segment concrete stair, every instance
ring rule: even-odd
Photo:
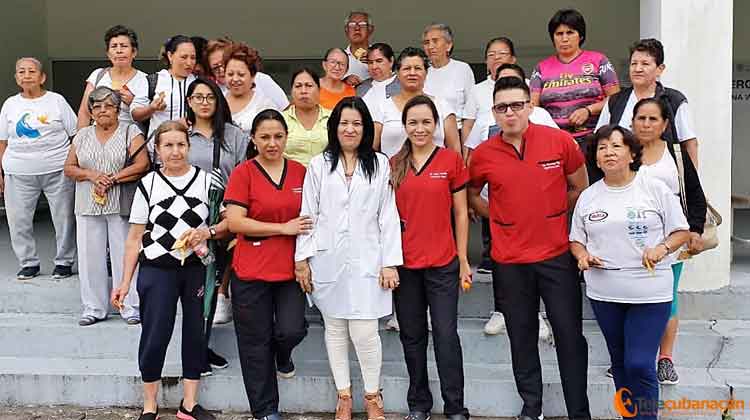
[[[140,377],[137,366],[137,349],[140,327],[127,325],[117,316],[90,327],[78,327],[77,322],[80,306],[77,278],[55,281],[46,276],[23,282],[7,278],[0,281],[0,404],[70,404],[86,406],[138,406],[141,402]],[[750,399],[750,371],[744,366],[750,352],[750,320],[747,298],[750,294],[750,274],[735,270],[732,288],[714,293],[693,294],[681,292],[683,317],[676,353],[681,380],[678,386],[662,387],[663,399],[726,399],[731,385],[737,399]],[[507,335],[485,336],[481,330],[491,309],[491,281],[488,275],[477,275],[471,292],[461,297],[459,327],[465,360],[466,402],[473,415],[497,417],[517,415],[522,405],[514,388]],[[288,412],[332,412],[335,408],[335,390],[328,365],[319,318],[315,311],[309,311],[309,335],[295,351],[296,378],[280,381],[282,410]],[[212,348],[230,360],[230,367],[202,381],[202,402],[211,409],[247,411],[248,407],[239,367],[233,324],[215,327]],[[583,327],[589,343],[589,395],[593,415],[599,418],[616,418],[612,402],[614,388],[610,378],[604,376],[609,360],[601,333],[594,320],[586,320]],[[386,407],[389,412],[407,412],[405,399],[408,377],[397,332],[381,331],[384,351],[383,383]],[[554,346],[542,340],[539,345],[545,380],[545,416],[563,416],[565,412]],[[181,336],[178,319],[164,370],[162,407],[177,406],[181,397],[179,354]],[[428,350],[436,412],[440,412],[442,405],[431,346]],[[354,392],[359,394],[363,391],[355,354],[351,351]],[[362,409],[361,398],[356,398],[355,407]]]

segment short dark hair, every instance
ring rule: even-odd
[[[577,31],[580,37],[579,47],[583,45],[586,38],[586,24],[583,15],[575,9],[561,9],[556,12],[550,20],[548,24],[548,31],[550,38],[554,44],[554,33],[560,25],[565,25]]]
[[[266,109],[257,114],[252,123],[250,132],[251,136],[254,136],[261,123],[265,121],[276,121],[280,123],[287,134],[288,132],[288,126],[282,114],[278,111],[274,109]],[[257,156],[259,153],[253,141],[250,141],[246,153],[247,159],[251,159]]]
[[[628,146],[633,155],[633,162],[629,165],[631,170],[638,171],[642,163],[642,146],[638,141],[630,130],[615,124],[610,124],[601,127],[595,132],[591,138],[588,150],[588,159],[591,167],[596,168],[596,157],[599,142],[610,138],[612,134],[616,131],[622,135],[624,144]]]
[[[416,48],[412,47],[405,47],[401,52],[395,62],[393,67],[397,70],[400,69],[402,63],[404,59],[411,57],[420,57],[424,63],[425,69],[429,68],[430,64],[429,60],[425,52],[421,49]]]
[[[105,44],[105,48],[108,49],[111,39],[120,36],[126,36],[128,37],[132,47],[137,50],[138,48],[138,37],[136,33],[131,29],[125,26],[121,25],[116,25],[106,30],[104,37]]]
[[[504,77],[498,79],[495,83],[493,91],[493,101],[497,92],[502,91],[516,89],[522,90],[526,95],[528,97],[530,97],[530,92],[529,88],[524,79],[520,79],[517,77],[510,76]]]
[[[325,159],[331,162],[331,172],[333,173],[337,166],[341,152],[341,144],[338,135],[338,126],[341,120],[342,113],[344,109],[354,109],[359,113],[362,119],[363,129],[362,139],[357,149],[357,157],[359,160],[360,166],[370,183],[378,170],[378,161],[377,154],[373,148],[374,142],[374,122],[365,102],[359,97],[350,96],[340,100],[331,112],[327,125],[328,144],[323,152]]]
[[[383,55],[383,56],[389,60],[394,60],[394,52],[392,48],[389,44],[385,43],[378,42],[371,45],[368,49],[368,54],[378,49]]]
[[[520,78],[525,81],[526,77],[526,75],[522,67],[514,63],[506,63],[498,67],[496,74],[500,74],[501,71],[508,69],[512,70],[518,73]]]
[[[167,39],[162,47],[162,50],[160,55],[162,63],[169,67],[170,65],[168,54],[171,53],[175,53],[180,44],[187,43],[191,44],[195,47],[192,40],[188,37],[184,35],[176,35]],[[196,60],[200,59],[196,55]]]
[[[309,75],[317,86],[320,87],[320,76],[316,71],[309,67],[305,66],[297,70],[292,74],[290,87],[293,87],[296,79],[299,75],[305,73]]]
[[[509,48],[511,56],[515,57],[516,55],[514,45],[511,39],[502,35],[501,37],[497,37],[490,39],[487,43],[485,47],[484,52],[485,58],[491,45],[499,42],[505,44]]]
[[[664,49],[662,44],[659,40],[652,38],[648,38],[646,39],[642,39],[636,42],[630,47],[629,52],[629,58],[631,58],[635,52],[644,52],[653,57],[657,65],[658,66],[664,63]]]
[[[670,114],[669,106],[665,100],[661,97],[653,97],[651,98],[645,98],[638,101],[635,105],[633,109],[633,119],[635,119],[639,109],[643,106],[649,104],[653,104],[657,105],[660,111],[660,114],[663,120],[668,121],[670,118]]]

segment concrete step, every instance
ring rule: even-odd
[[[125,361],[121,359],[84,359],[12,358],[2,357],[0,362],[0,400],[5,404],[70,404],[84,406],[116,406],[133,407],[141,404],[141,382],[135,361]],[[473,415],[499,417],[516,415],[521,407],[509,365],[489,366],[466,364],[465,398],[467,406]],[[335,410],[335,388],[326,361],[307,361],[297,364],[297,377],[280,380],[281,410],[287,412],[331,412]],[[709,372],[702,368],[690,369],[681,369],[681,383],[677,386],[662,387],[662,399],[726,399],[728,395],[728,383],[734,387],[735,398],[744,400],[750,397],[750,381],[745,370],[713,369]],[[200,401],[209,409],[244,411],[249,409],[238,367],[231,367],[202,380]],[[383,366],[383,386],[386,410],[390,412],[406,412],[407,373],[403,363],[385,362]],[[589,370],[588,391],[592,413],[597,418],[616,418],[612,404],[614,385],[604,374],[604,367]],[[544,414],[551,417],[565,415],[561,386],[556,366],[545,365],[543,369],[544,385]],[[173,407],[180,403],[181,393],[179,382],[180,366],[169,362],[164,369],[163,390],[160,406]],[[430,365],[431,388],[435,397],[434,411],[439,413],[442,408],[435,366]],[[354,395],[361,395],[362,387],[358,365],[351,363]],[[362,410],[362,398],[355,398],[355,409]]]
[[[137,360],[140,326],[127,326],[118,316],[89,327],[77,326],[77,316],[52,314],[0,314],[0,335],[4,344],[0,347],[0,357],[21,357],[42,358],[50,356],[75,359],[112,359]],[[682,321],[676,348],[675,359],[680,367],[701,368],[711,364],[718,368],[746,368],[747,354],[750,354],[750,321],[721,320],[716,322],[704,321]],[[495,365],[510,364],[510,349],[507,335],[488,336],[483,333],[484,319],[463,319],[458,323],[465,363]],[[327,361],[322,324],[311,317],[308,335],[295,350],[295,359],[307,361]],[[595,321],[584,321],[584,330],[589,346],[589,363],[593,366],[609,366],[609,359],[604,339]],[[238,355],[234,327],[232,323],[214,327],[211,348],[236,364]],[[397,332],[381,330],[384,360],[391,362],[403,362],[403,352]],[[181,323],[178,318],[167,357],[168,361],[179,361],[181,337]],[[556,364],[555,346],[545,340],[539,341],[541,363]],[[427,352],[430,361],[435,360],[431,341]],[[357,360],[353,349],[350,353],[351,360]],[[50,343],[54,343],[54,349],[50,349]]]
[[[55,280],[48,276],[40,276],[32,280],[20,281],[10,277],[0,278],[0,313],[38,313],[61,314],[78,314],[81,310],[79,285],[77,276],[61,280]],[[750,305],[745,304],[750,298],[750,271],[733,270],[731,286],[714,291],[696,292],[680,292],[680,318],[688,320],[730,319],[743,320],[750,320]],[[459,302],[459,316],[467,318],[487,318],[493,309],[493,296],[491,275],[475,273],[475,283],[469,293],[462,293]],[[595,319],[589,303],[583,290],[583,319]],[[311,315],[318,312],[314,308],[307,311]]]

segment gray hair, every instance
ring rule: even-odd
[[[425,37],[429,31],[434,30],[440,30],[443,34],[443,35],[447,42],[453,43],[454,39],[453,32],[451,28],[447,24],[439,23],[433,23],[427,26],[426,26],[421,37]]]
[[[372,26],[373,24],[369,13],[365,11],[361,10],[353,10],[348,13],[346,19],[345,17],[344,26],[348,25],[349,22],[353,16],[358,15],[365,16],[367,21],[368,26]]]
[[[108,87],[101,86],[94,89],[88,96],[88,107],[89,113],[91,112],[95,103],[108,101],[112,103],[117,109],[119,113],[121,102],[121,98],[120,93]]]
[[[17,69],[21,62],[28,61],[34,64],[37,68],[37,70],[43,73],[44,71],[41,61],[34,57],[22,57],[17,60],[15,64],[15,68]]]

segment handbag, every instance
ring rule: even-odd
[[[707,209],[706,214],[706,220],[704,226],[704,231],[701,237],[704,244],[704,251],[716,248],[719,244],[718,233],[718,227],[722,222],[722,217],[716,209],[710,204],[706,198]],[[684,172],[684,167],[681,147],[679,143],[675,143],[673,147],[677,165],[681,204],[686,215],[687,213],[687,205],[685,189]],[[680,253],[681,258],[684,253]]]
[[[120,216],[129,218],[133,201],[137,186],[140,181],[136,180],[137,181],[124,182],[119,184],[120,188],[119,202],[120,204]],[[129,153],[129,131],[132,124],[126,128],[125,137],[126,135],[126,146],[125,151],[126,157],[124,167],[125,168],[133,164],[136,156],[140,153],[147,144],[148,140],[143,143],[131,156]]]

